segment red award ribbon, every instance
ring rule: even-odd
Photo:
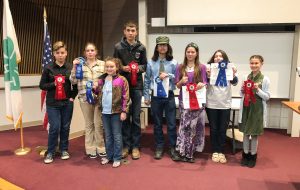
[[[244,86],[243,84],[244,92],[244,106],[248,107],[250,103],[251,102],[255,103],[256,101],[253,91],[254,89],[254,82],[252,80],[248,79],[247,81],[244,81]]]
[[[66,99],[66,96],[64,88],[65,78],[65,76],[63,76],[60,74],[55,76],[56,88],[55,99],[57,100],[61,100]]]
[[[196,95],[196,92],[197,84],[193,83],[191,83],[187,85],[187,90],[189,93],[189,97],[190,109],[192,110],[196,110],[200,109]]]
[[[131,84],[132,86],[136,86],[137,84],[137,80],[138,64],[135,62],[133,61],[129,63],[129,65],[131,72],[131,76],[130,81],[131,79]]]

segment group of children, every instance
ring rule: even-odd
[[[73,67],[66,63],[67,51],[66,45],[62,42],[56,42],[53,46],[54,63],[45,66],[40,83],[40,88],[47,91],[47,110],[50,126],[48,140],[48,149],[43,163],[52,163],[55,155],[55,148],[60,137],[59,148],[61,155],[61,159],[69,159],[68,146],[68,140],[73,108],[73,101],[77,94],[85,122],[85,152],[91,158],[101,157],[101,164],[106,164],[112,161],[114,167],[120,167],[122,158],[126,158],[131,153],[132,159],[140,159],[140,142],[141,134],[140,121],[141,101],[143,96],[146,105],[151,105],[151,109],[155,144],[154,159],[162,159],[164,152],[163,113],[167,122],[167,130],[171,160],[194,163],[194,152],[203,152],[205,139],[205,111],[208,118],[210,130],[210,137],[212,148],[212,162],[227,163],[224,151],[226,136],[226,130],[229,124],[231,104],[231,85],[237,85],[238,79],[236,75],[237,69],[230,61],[226,53],[220,49],[216,51],[206,65],[199,63],[199,48],[197,44],[191,42],[186,46],[183,63],[179,64],[173,57],[172,50],[168,36],[159,36],[156,40],[156,44],[152,58],[147,63],[145,47],[136,39],[137,33],[137,25],[131,21],[124,25],[124,38],[115,45],[114,58],[109,57],[102,61],[97,59],[97,47],[92,43],[87,43],[84,52],[85,58],[76,58],[73,62]],[[258,136],[263,133],[263,129],[266,125],[266,101],[270,98],[269,87],[270,80],[260,72],[264,61],[261,55],[254,55],[250,57],[250,73],[242,82],[241,94],[242,98],[239,121],[240,129],[244,134],[243,145],[243,150],[241,166],[255,167],[257,155]],[[220,70],[230,62],[234,78],[226,80],[226,76],[220,76],[215,84],[210,83],[211,65],[217,63]],[[179,100],[180,122],[178,132],[176,126],[176,108],[174,91],[176,87],[180,89]],[[198,103],[196,94],[200,89],[205,90],[206,103]],[[183,97],[184,91],[188,91],[190,95],[189,108],[186,108]],[[143,82],[143,73],[145,73]]]

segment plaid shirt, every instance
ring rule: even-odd
[[[82,80],[76,79],[76,70],[73,68],[71,72],[70,79],[70,80],[72,83],[73,84],[77,84],[78,90],[78,99],[82,102],[86,102],[86,85],[87,81],[93,81],[93,84],[98,83],[99,78],[103,73],[104,75],[104,66],[105,62],[100,60],[97,60],[95,65],[91,68],[85,63],[84,63],[82,68],[83,72],[83,78]]]

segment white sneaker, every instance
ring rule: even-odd
[[[70,156],[68,152],[66,151],[62,151],[61,154],[61,158],[62,160],[66,160],[70,158]]]
[[[104,165],[108,164],[109,162],[109,160],[105,157],[103,158],[101,158],[101,164]]]
[[[115,168],[119,167],[121,164],[121,162],[119,161],[114,161],[113,164],[113,166],[111,167]]]
[[[44,163],[47,164],[54,162],[53,161],[53,155],[50,153],[48,153],[44,159]]]

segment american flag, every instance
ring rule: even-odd
[[[47,24],[46,17],[46,11],[44,8],[44,36],[43,51],[43,55],[42,68],[44,68],[47,64],[51,64],[53,63],[52,50],[50,37]],[[41,95],[41,110],[44,117],[43,120],[43,127],[46,129],[50,128],[49,127],[48,120],[48,116],[46,110],[46,95],[47,91],[42,90]]]

